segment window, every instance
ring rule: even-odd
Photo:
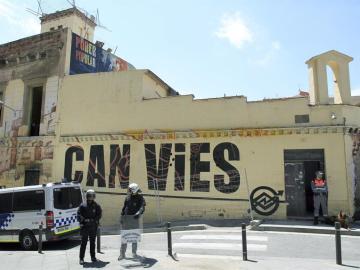
[[[6,66],[7,62],[6,59],[0,59],[0,68]]]
[[[25,175],[24,186],[39,185],[40,175],[40,170],[36,169],[33,169],[29,170],[25,170]]]
[[[296,124],[303,123],[309,123],[309,115],[307,114],[303,115],[295,115],[295,122]]]
[[[2,125],[4,106],[0,106],[0,126],[2,126]],[[1,85],[0,86],[0,101],[4,101],[3,99],[4,97]]]
[[[14,192],[13,203],[13,210],[16,211],[33,211],[38,210],[45,209],[45,195],[43,190],[35,190],[33,191],[28,191]]]
[[[53,193],[54,197],[54,206],[56,209],[60,209],[64,210],[79,207],[82,202],[82,196],[81,192],[80,187],[69,187],[67,188],[55,188]]]
[[[12,211],[12,194],[14,193],[4,193],[0,194],[0,214],[7,213],[11,213]]]
[[[32,88],[32,102],[31,107],[30,132],[30,136],[39,136],[41,118],[42,104],[43,91],[43,87],[41,85],[40,87],[36,87]]]

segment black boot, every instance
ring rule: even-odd
[[[314,225],[318,225],[318,217],[314,217],[313,225],[314,223]]]

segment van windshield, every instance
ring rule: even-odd
[[[53,192],[54,198],[54,208],[63,210],[75,208],[79,207],[82,202],[82,196],[80,187],[64,187],[62,188],[55,188]]]

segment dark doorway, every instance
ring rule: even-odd
[[[41,87],[34,87],[32,90],[32,100],[31,109],[30,130],[30,136],[39,136],[39,132],[41,119],[42,99],[43,91],[43,87],[39,86]]]
[[[39,185],[40,175],[40,170],[38,169],[28,169],[30,170],[25,170],[25,179],[24,186]]]
[[[316,170],[324,170],[324,149],[304,149],[297,150],[285,150],[284,154],[285,186],[285,190],[286,200],[288,204],[287,207],[287,216],[301,217],[312,216],[313,214],[313,194],[311,188],[311,181],[314,179]]]

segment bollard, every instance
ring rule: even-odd
[[[341,238],[340,229],[341,227],[339,222],[335,222],[335,236],[336,254],[336,262],[338,265],[342,265],[342,260],[341,243]]]
[[[100,226],[98,226],[97,231],[97,237],[96,235],[97,241],[97,253],[101,253],[101,233]]]
[[[242,225],[242,247],[243,257],[243,261],[247,261],[247,247],[246,230],[246,226],[243,222]]]
[[[173,256],[172,251],[172,240],[171,229],[170,225],[171,226],[170,222],[167,222],[167,231],[168,247],[168,255],[172,257]]]
[[[39,226],[39,236],[38,249],[38,253],[42,253],[42,239],[43,229],[43,225],[41,221],[41,224]]]

